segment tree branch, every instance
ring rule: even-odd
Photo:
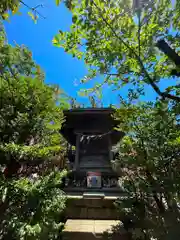
[[[21,0],[20,1],[20,3],[32,11],[36,14],[37,14],[44,19],[46,19],[46,17],[42,15],[38,10],[37,12],[37,8],[42,7],[44,6],[41,4],[38,5],[34,7],[31,7]]]
[[[121,75],[117,73],[103,73],[109,76],[117,76],[117,77]]]
[[[165,92],[161,92],[161,91],[157,85],[155,84],[154,79],[151,78],[149,74],[145,68],[143,63],[141,59],[135,51],[131,48],[127,42],[126,42],[119,36],[111,25],[104,17],[101,10],[93,0],[92,2],[94,5],[98,10],[100,14],[102,19],[106,24],[112,32],[117,39],[124,44],[124,45],[135,57],[139,63],[141,69],[144,73],[149,82],[149,83],[158,95],[162,97],[164,99],[166,98],[180,102],[180,97],[176,96],[170,94]]]
[[[138,45],[139,57],[140,59],[141,53],[141,9],[139,9],[137,14],[138,16]]]
[[[180,66],[180,57],[175,51],[175,50],[170,47],[166,41],[162,39],[163,40],[159,40],[156,45],[157,45],[158,48],[166,55],[174,62],[176,66]]]
[[[156,45],[159,49],[173,61],[178,68],[180,65],[180,57],[176,52],[175,50],[170,47],[166,41],[162,39],[163,40],[159,40]],[[171,75],[174,76],[180,77],[180,72],[175,69],[174,68],[171,72]]]

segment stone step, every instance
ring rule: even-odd
[[[116,220],[101,220],[73,219],[68,219],[66,222],[65,227],[63,231],[63,240],[90,240],[105,239],[109,239],[109,237],[113,240],[128,240],[128,236],[126,232],[123,227],[121,222]]]

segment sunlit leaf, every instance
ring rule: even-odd
[[[8,13],[4,13],[2,16],[3,20],[8,20],[9,18],[9,14]]]
[[[31,17],[35,24],[37,23],[38,18],[39,18],[37,14],[30,11],[29,13],[28,11],[28,15]]]
[[[56,5],[59,6],[59,5],[61,1],[62,0],[54,0],[56,1]]]
[[[19,5],[18,5],[14,7],[12,11],[13,14],[17,14],[19,9]]]

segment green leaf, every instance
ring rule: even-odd
[[[5,201],[7,196],[7,192],[8,190],[6,186],[3,192],[2,199],[3,204]]]
[[[2,16],[3,20],[8,20],[9,18],[9,14],[8,13],[4,13]]]
[[[59,35],[57,35],[53,38],[52,42],[55,46],[59,47],[60,45],[60,40]]]
[[[59,5],[61,1],[62,0],[54,0],[56,1],[56,5],[59,6]]]
[[[78,18],[75,14],[72,18],[72,22],[75,23],[77,22]]]
[[[13,14],[17,14],[19,10],[20,4],[16,5],[15,5],[12,11]]]
[[[30,11],[29,13],[28,11],[28,15],[31,17],[35,24],[37,23],[37,19],[39,18],[37,14]]]

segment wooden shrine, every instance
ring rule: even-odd
[[[67,152],[69,161],[70,168],[72,171],[66,180],[65,185],[66,191],[78,191],[85,192],[97,190],[102,192],[112,190],[118,189],[118,177],[116,172],[112,170],[111,161],[113,159],[112,146],[117,144],[117,142],[125,135],[121,132],[114,129],[119,124],[113,117],[114,109],[110,108],[84,108],[82,109],[78,109],[68,110],[64,111],[65,121],[61,129],[61,133],[68,142],[68,148]],[[74,146],[75,150],[71,150]]]

